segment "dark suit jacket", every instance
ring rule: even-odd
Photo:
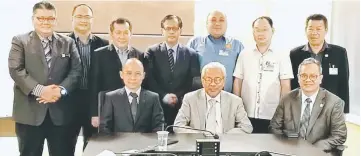
[[[131,112],[131,108],[128,97],[129,92],[128,94],[125,89],[126,88],[122,88],[106,93],[105,97],[105,101],[102,114],[100,116],[101,120],[100,127],[102,132],[110,133],[111,132],[139,132],[144,133],[155,132],[161,130],[164,123],[164,118],[163,111],[160,104],[158,94],[144,89],[141,90],[139,98],[139,102],[136,115],[135,124],[133,122],[133,118]]]
[[[343,144],[346,140],[347,135],[347,131],[343,109],[344,101],[332,93],[322,88],[319,91],[312,109],[311,116],[309,121],[309,125],[307,129],[306,139],[307,141],[320,147],[329,150]],[[301,91],[300,89],[295,89],[288,94],[283,97],[270,123],[270,128],[272,133],[279,134],[283,134],[284,131],[299,132],[302,106],[301,102],[302,98]]]
[[[32,95],[32,91],[37,84],[46,85],[54,84],[62,86],[71,94],[76,87],[81,73],[81,67],[79,55],[74,41],[69,37],[54,33],[52,42],[52,64],[49,70],[45,58],[45,53],[40,39],[36,32],[33,31],[28,33],[16,36],[12,40],[12,44],[8,61],[10,75],[15,82],[14,89],[14,95],[13,118],[19,123],[38,126],[43,122],[47,112],[49,110],[52,121],[55,125],[64,125],[69,123],[73,116],[73,111],[74,107],[67,96],[63,97],[57,102],[53,104],[39,104],[36,100],[36,96]]]
[[[91,86],[90,91],[91,99],[92,97],[91,104],[91,116],[98,116],[98,93],[101,91],[111,91],[120,88],[124,87],[123,81],[120,77],[120,72],[122,68],[122,64],[116,51],[113,45],[109,45],[95,50],[95,54],[91,61],[90,82]],[[127,58],[138,58],[141,62],[144,58],[144,53],[132,47],[131,48]]]
[[[332,44],[328,44],[328,48],[325,49],[324,54],[322,60],[322,68],[323,80],[321,86],[322,87],[335,94],[345,101],[345,105],[344,112],[347,113],[349,112],[349,67],[348,63],[347,52],[345,48]],[[290,55],[293,71],[295,78],[291,80],[291,89],[295,89],[299,87],[297,73],[298,75],[298,67],[301,62],[305,59],[311,57],[311,55],[308,51],[304,51],[303,48],[308,45],[303,45],[291,50]],[[338,75],[329,75],[329,68],[333,66],[338,68]]]
[[[183,96],[187,93],[191,91],[193,80],[195,78],[200,77],[200,66],[199,62],[198,55],[194,50],[183,45],[179,44],[178,50],[177,57],[174,68],[174,73],[171,73],[169,64],[168,59],[168,55],[167,48],[165,43],[160,43],[152,46],[148,49],[146,57],[145,56],[148,76],[147,83],[150,90],[155,92],[159,94],[161,101],[165,95],[169,93],[174,93],[177,97],[179,102],[176,106],[177,109],[179,109]]]

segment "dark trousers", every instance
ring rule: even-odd
[[[35,126],[18,123],[15,124],[15,129],[18,141],[20,156],[42,156],[43,148],[45,139],[47,140],[48,150],[50,156],[74,156],[74,152],[72,151],[73,145],[71,144],[72,136],[68,134],[71,130],[70,125],[66,125],[58,126],[53,124],[48,112],[42,124],[38,126]]]
[[[163,108],[164,116],[166,124],[165,127],[171,125],[173,125],[177,114],[178,114],[178,111],[179,109],[175,107],[171,107],[167,105],[164,105]],[[172,127],[167,130],[171,133],[173,133],[174,132]]]
[[[83,142],[84,142],[83,146],[83,150],[84,150],[91,136],[95,133],[97,133],[97,128],[95,128],[91,125],[90,104],[89,91],[87,90],[77,89],[73,94],[74,103],[76,108],[76,118],[74,118],[73,123],[73,132],[74,138],[73,142],[74,148],[73,150],[75,151],[75,146],[77,142],[77,139],[81,129],[82,127],[83,137]]]
[[[269,129],[268,128],[270,124],[270,120],[264,119],[249,118],[251,123],[253,127],[253,132],[251,133],[269,133]]]

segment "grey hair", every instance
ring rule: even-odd
[[[321,63],[317,60],[311,57],[311,58],[304,59],[300,64],[298,67],[298,74],[300,74],[301,67],[304,65],[311,64],[316,64],[319,68],[320,74],[322,74],[322,68]]]
[[[203,77],[207,69],[212,68],[216,68],[221,69],[224,76],[225,78],[226,76],[226,69],[224,65],[218,62],[211,62],[207,64],[202,68],[201,75]]]

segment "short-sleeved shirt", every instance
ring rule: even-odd
[[[224,65],[226,69],[226,73],[225,84],[224,90],[228,92],[232,92],[233,82],[233,78],[232,76],[239,53],[244,49],[243,44],[238,40],[234,38],[224,36],[218,39],[216,39],[210,35],[206,36],[201,36],[193,38],[188,42],[188,46],[196,51],[200,55],[199,60],[201,69],[207,64],[211,62],[218,62]]]
[[[250,49],[246,49],[242,52],[238,58],[235,70],[233,76],[243,80],[242,84],[241,97],[245,106],[245,108],[249,117],[254,118],[268,119],[269,121],[273,116],[275,111],[279,103],[281,94],[281,88],[280,79],[290,79],[294,78],[291,64],[288,51],[281,51],[274,49],[271,46],[264,54],[260,53],[256,47]]]

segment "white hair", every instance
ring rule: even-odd
[[[225,78],[226,76],[226,69],[224,65],[218,62],[211,62],[207,64],[202,68],[201,75],[203,77],[207,69],[212,68],[216,68],[221,69],[221,70]]]
[[[322,74],[322,67],[320,62],[315,59],[311,57],[312,58],[307,58],[301,62],[299,66],[298,67],[298,74],[300,74],[301,67],[304,65],[311,64],[316,64],[318,66],[320,74]]]

